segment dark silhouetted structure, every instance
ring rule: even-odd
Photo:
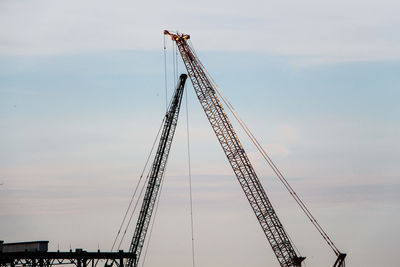
[[[124,261],[132,260],[136,259],[134,253],[125,252],[121,250],[118,252],[102,252],[99,250],[96,252],[90,252],[80,249],[76,249],[75,251],[63,252],[58,251],[54,252],[48,252],[48,241],[35,241],[15,243],[4,243],[0,240],[0,267],[14,267],[18,266],[35,267],[50,267],[54,265],[60,265],[64,264],[74,265],[77,267],[96,267],[100,260],[106,260],[105,267],[124,267]]]

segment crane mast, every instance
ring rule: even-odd
[[[167,112],[165,116],[164,124],[157,151],[151,169],[144,197],[132,241],[130,245],[129,252],[134,253],[136,257],[133,259],[129,259],[127,265],[128,267],[137,266],[150,222],[151,216],[154,208],[162,178],[163,178],[166,165],[177,123],[185,84],[187,78],[187,74],[181,74],[179,80],[178,84]]]
[[[188,43],[189,35],[180,35],[164,31],[164,35],[169,35],[176,44],[179,50],[185,66],[194,88],[199,101],[237,178],[253,210],[264,233],[268,240],[277,259],[282,267],[291,266],[301,266],[301,262],[306,258],[297,255],[289,238],[263,188],[241,143],[216,93],[216,89],[207,74],[205,69],[196,55],[193,49]]]

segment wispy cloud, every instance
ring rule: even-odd
[[[395,32],[400,23],[398,12],[400,8],[398,1],[369,1],[367,5],[362,1],[345,1],[325,2],[310,0],[300,2],[248,1],[244,2],[218,1],[204,1],[200,4],[184,5],[179,1],[140,2],[122,1],[117,4],[111,4],[107,1],[44,1],[2,1],[0,23],[7,26],[0,29],[0,55],[11,55],[58,54],[112,50],[148,50],[161,49],[163,28],[182,30],[192,34],[195,45],[203,50],[261,51],[267,53],[299,57],[299,61],[325,62],[342,61],[391,60],[400,58],[400,41]]]

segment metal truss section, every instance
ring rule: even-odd
[[[118,252],[90,252],[79,250],[72,252],[30,252],[0,252],[0,267],[20,267],[24,266],[29,267],[50,267],[54,265],[74,265],[77,267],[97,267],[100,260],[107,260],[107,263],[105,267],[124,267],[124,260],[129,259],[134,259],[135,255],[132,253],[128,253],[121,250]]]
[[[333,267],[345,267],[345,259],[347,255],[346,253],[339,253],[339,255],[337,255],[337,260],[335,262]]]
[[[235,174],[256,216],[281,266],[300,266],[304,258],[297,256],[290,241],[259,180],[225,111],[216,93],[216,91],[200,61],[193,50],[187,42],[189,35],[177,35],[165,31],[164,34],[169,34],[176,43],[200,103]]]
[[[187,78],[187,74],[181,74],[178,84],[168,110],[165,116],[165,120],[157,151],[153,162],[146,189],[135,231],[130,247],[129,251],[136,254],[135,260],[129,259],[127,265],[130,267],[137,266],[144,243],[147,231],[149,226],[152,213],[154,208],[162,178],[163,178],[166,165],[176,127],[182,99],[185,83]]]

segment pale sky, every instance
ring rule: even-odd
[[[305,202],[341,251],[348,253],[347,266],[398,266],[400,210],[400,185],[399,181],[400,133],[400,5],[398,1],[239,1],[161,1],[145,2],[123,1],[4,1],[0,3],[0,155],[0,240],[11,242],[34,240],[50,240],[50,250],[76,248],[109,250],[165,111],[163,44],[162,30],[167,29],[189,33],[197,53],[205,66]],[[196,266],[278,266],[277,262],[206,119],[190,84],[187,84],[193,184],[194,231]],[[160,203],[146,259],[146,266],[191,266],[191,249],[185,104],[184,100],[170,156]],[[239,129],[236,129],[281,220],[309,267],[334,265],[334,256]],[[173,92],[171,43],[168,39],[168,95]],[[127,251],[134,230],[132,225],[121,248]],[[179,61],[179,72],[184,69]]]

